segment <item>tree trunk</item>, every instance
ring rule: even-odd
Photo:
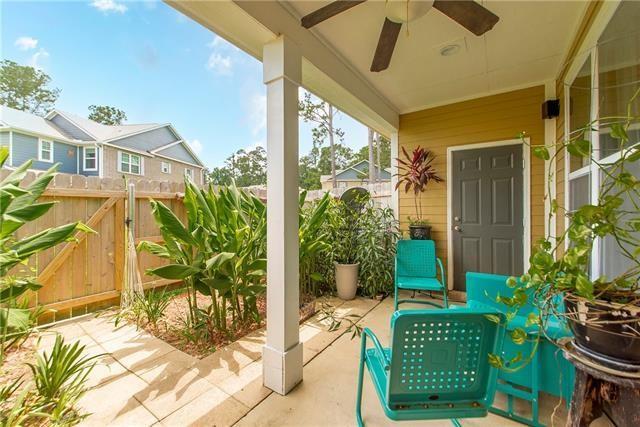
[[[333,188],[337,188],[336,167],[335,149],[334,140],[333,114],[333,106],[330,104],[328,104],[328,114],[329,134],[329,138],[331,154],[331,164],[332,186]]]
[[[380,150],[380,136],[377,132],[375,135],[376,155],[377,158],[376,163],[377,166],[376,171],[376,180],[377,182],[381,182],[381,171],[382,173],[380,155],[381,155]]]
[[[374,149],[373,145],[374,137],[374,133],[373,129],[369,128],[368,131],[368,151],[369,173],[369,184],[374,184],[376,177],[376,170],[374,158]]]

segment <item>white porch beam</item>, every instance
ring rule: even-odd
[[[284,395],[302,380],[303,355],[302,345],[299,341],[299,252],[298,229],[298,92],[301,76],[302,59],[298,47],[283,35],[263,47],[263,76],[267,89],[267,281],[267,340],[263,350],[263,381],[265,386]]]
[[[284,35],[299,46],[303,61],[300,85],[376,131],[387,136],[398,128],[399,116],[396,108],[380,93],[344,58],[332,49],[313,32],[302,27],[298,18],[284,2],[274,1],[241,1],[227,0],[209,1],[187,0],[164,0],[170,5],[218,34],[257,59],[263,60],[263,46],[280,35]]]

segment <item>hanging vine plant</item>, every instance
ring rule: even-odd
[[[519,278],[511,277],[506,284],[514,289],[512,297],[499,296],[498,301],[508,307],[508,312],[513,314],[530,303],[534,304],[536,311],[530,313],[525,328],[515,328],[510,333],[515,344],[523,344],[527,335],[526,328],[538,328],[537,340],[544,335],[547,323],[554,318],[566,323],[574,334],[574,345],[579,349],[606,359],[640,365],[640,143],[630,139],[629,132],[638,126],[640,118],[633,110],[640,93],[640,88],[630,100],[625,114],[601,118],[573,132],[568,139],[552,146],[539,145],[530,147],[534,156],[545,161],[556,159],[564,153],[588,161],[594,166],[591,173],[599,173],[602,178],[598,198],[572,211],[560,206],[556,199],[550,200],[550,211],[547,220],[550,231],[554,214],[568,219],[565,232],[556,237],[551,233],[537,243],[531,254],[529,271]],[[609,276],[592,277],[590,273],[596,247],[605,243],[619,261],[618,270]],[[616,143],[617,155],[601,159],[596,155],[588,136],[594,130],[608,134]],[[520,366],[526,364],[531,358],[520,359],[519,355],[508,361],[501,355],[492,355],[489,362],[494,366],[502,368],[520,360]],[[548,194],[552,194],[553,170],[547,177]]]

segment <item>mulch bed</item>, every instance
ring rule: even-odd
[[[33,336],[27,339],[20,347],[12,347],[5,355],[4,363],[0,367],[0,387],[10,384],[14,381],[21,377],[26,380],[31,378],[31,371],[27,364],[28,363],[35,363],[36,357],[37,341],[37,337]]]
[[[188,304],[185,292],[172,297],[171,301],[164,313],[163,317],[156,326],[149,324],[141,325],[141,328],[178,349],[192,356],[199,358],[204,358],[218,349],[231,343],[265,326],[266,322],[266,296],[258,298],[257,303],[259,313],[262,320],[258,322],[253,322],[237,325],[233,328],[231,317],[228,318],[229,333],[217,332],[207,340],[193,338],[188,336],[185,322],[188,312]],[[303,322],[315,314],[315,299],[311,296],[304,296],[302,306],[300,310],[300,322]],[[198,294],[197,299],[198,306],[203,308],[210,304],[210,297]]]

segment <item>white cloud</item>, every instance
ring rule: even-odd
[[[215,35],[213,40],[208,44],[209,47],[214,48],[219,46],[225,42],[225,40],[219,36],[217,35]]]
[[[211,51],[206,64],[206,68],[219,75],[232,75],[235,61],[242,59],[236,54],[241,51],[236,47],[219,36],[215,35],[212,41],[206,44],[211,50]]]
[[[214,38],[207,46],[213,49],[218,48],[223,49],[227,49],[235,51],[239,51],[239,48],[225,40],[225,39],[215,34]]]
[[[192,139],[194,140],[188,141],[189,148],[190,147],[196,155],[200,155],[202,153],[203,147],[202,143],[197,139]]]
[[[91,2],[91,6],[102,12],[107,13],[112,12],[121,13],[125,13],[128,9],[126,5],[115,0],[94,0]]]
[[[266,95],[262,94],[256,94],[249,98],[248,111],[248,115],[251,126],[252,135],[256,136],[266,129],[267,114]]]
[[[25,36],[24,36],[17,38],[14,44],[18,49],[23,50],[29,50],[34,49],[37,47],[38,41],[37,39],[31,37]]]
[[[211,70],[220,75],[233,75],[233,63],[230,56],[227,55],[225,56],[217,52],[212,52],[209,57],[206,65],[207,69]]]
[[[46,62],[50,56],[49,52],[44,49],[45,48],[40,48],[37,52],[32,55],[29,61],[29,65],[34,68],[38,69],[42,69],[44,65],[44,62]]]

